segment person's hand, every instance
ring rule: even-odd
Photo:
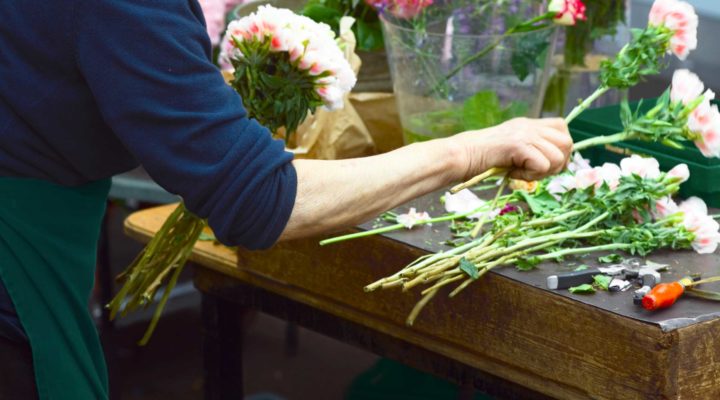
[[[567,164],[572,151],[573,143],[566,124],[563,119],[556,118],[550,119],[539,119],[517,118],[503,123],[494,127],[478,131],[465,132],[451,137],[461,146],[466,178],[477,175],[492,167],[506,167],[511,169],[510,176],[517,179],[530,180],[535,180],[561,172]]]

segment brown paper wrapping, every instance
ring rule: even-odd
[[[391,93],[376,93],[369,92],[365,93],[350,93],[350,101],[364,123],[370,133],[375,145],[376,150],[380,153],[387,152],[403,146],[402,129],[396,103],[395,96]]]

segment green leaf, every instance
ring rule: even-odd
[[[478,267],[473,263],[469,261],[465,258],[464,257],[460,259],[459,268],[464,272],[470,277],[473,279],[478,279],[480,276]]]
[[[384,43],[381,25],[379,21],[368,22],[358,19],[353,27],[354,32],[356,36],[359,50],[372,51],[380,50],[384,48]]]
[[[574,269],[574,271],[581,271],[586,270],[590,267],[588,265],[584,264],[581,265]]]
[[[612,279],[612,278],[606,275],[598,274],[600,275],[597,275],[593,276],[594,282],[594,286],[595,286],[602,290],[608,291],[609,285]]]
[[[532,270],[536,268],[536,266],[540,264],[542,260],[537,256],[533,256],[531,257],[523,257],[519,258],[515,264],[517,269],[521,271],[528,271]]]
[[[309,4],[302,10],[302,14],[317,22],[321,22],[330,25],[333,30],[337,32],[339,28],[339,22],[343,15],[340,11],[320,4]]]
[[[502,111],[501,116],[501,120],[504,121],[517,117],[526,116],[528,115],[529,108],[530,108],[528,103],[518,101],[514,101],[509,104],[509,106]]]
[[[602,263],[618,263],[623,261],[624,259],[625,258],[618,254],[611,254],[604,256],[598,257],[598,261]]]
[[[545,53],[549,45],[549,37],[550,31],[542,31],[534,34],[525,35],[513,43],[514,47],[510,62],[513,70],[519,80],[524,81],[532,70],[541,66],[540,56]]]
[[[544,190],[531,193],[524,191],[516,191],[515,195],[521,198],[519,200],[525,201],[528,205],[533,213],[533,214],[540,215],[552,212],[554,210],[560,207],[560,203],[548,192]]]
[[[465,130],[469,130],[480,129],[496,125],[502,121],[502,111],[499,99],[497,95],[494,91],[481,91],[466,100],[463,105],[463,122]]]
[[[595,293],[595,288],[590,284],[582,284],[582,285],[571,287],[568,289],[571,293],[578,294],[590,294]]]

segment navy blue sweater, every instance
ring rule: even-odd
[[[221,242],[253,249],[271,246],[285,227],[294,203],[297,183],[291,154],[284,151],[282,142],[272,140],[267,130],[248,117],[237,94],[225,84],[219,71],[211,62],[211,48],[197,0],[0,0],[0,176],[37,178],[72,186],[107,177],[142,164],[151,176],[168,191],[181,195],[190,210],[208,220]]]

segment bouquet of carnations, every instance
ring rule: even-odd
[[[287,140],[305,118],[320,106],[332,110],[342,108],[344,96],[355,85],[356,77],[329,27],[285,9],[277,9],[270,6],[261,6],[256,13],[230,23],[221,44],[220,62],[233,71],[232,87],[240,94],[249,116],[256,119],[276,136]],[[120,277],[125,284],[108,306],[111,310],[111,319],[118,314],[124,315],[141,307],[147,307],[153,302],[160,287],[169,277],[169,282],[157,307],[150,325],[140,344],[147,344],[170,293],[174,287],[195,243],[206,226],[206,222],[193,214],[181,203],[168,218],[161,229]]]

